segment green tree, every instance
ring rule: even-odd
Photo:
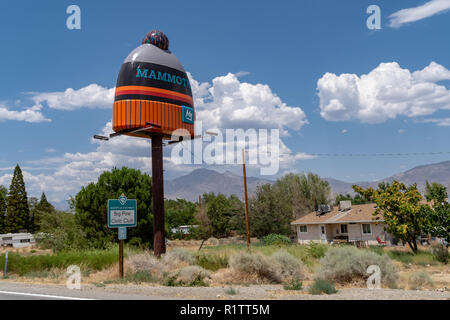
[[[2,186],[0,186],[0,234],[5,233],[4,230],[4,221],[7,209],[7,194],[8,192],[6,188]]]
[[[335,201],[335,205],[339,205],[339,202],[342,201],[346,200],[350,200],[353,205],[356,205],[370,203],[370,201],[364,197],[358,194],[356,194],[353,198],[350,194],[342,195],[344,194],[339,194],[338,196],[337,194]]]
[[[252,236],[261,237],[271,234],[277,234],[290,235],[292,232],[290,224],[293,216],[292,209],[292,204],[287,201],[276,185],[264,184],[266,185],[258,186],[255,196],[250,198],[249,207],[250,230]]]
[[[33,228],[35,232],[40,231],[41,219],[42,215],[45,213],[52,213],[56,210],[53,205],[49,202],[48,201],[46,196],[45,193],[42,193],[41,197],[38,203],[33,208],[30,206],[32,221]]]
[[[441,203],[446,201],[447,197],[448,197],[446,187],[436,182],[432,182],[431,184],[427,181],[426,180],[425,197],[427,201],[432,201]]]
[[[18,164],[15,168],[7,200],[7,215],[5,219],[5,232],[9,233],[10,232],[14,233],[23,230],[30,230],[30,215],[26,190],[22,172]]]
[[[153,238],[152,190],[152,186],[151,177],[147,174],[143,174],[139,170],[123,167],[120,169],[115,168],[100,175],[96,183],[91,183],[87,186],[82,188],[80,192],[72,199],[71,207],[75,209],[75,217],[76,221],[81,227],[86,236],[95,247],[106,247],[112,242],[117,240],[117,230],[107,228],[107,203],[108,199],[117,199],[121,194],[125,194],[129,199],[137,199],[137,215],[138,219],[136,228],[128,228],[127,233],[128,239],[134,243],[139,243],[147,247],[152,246]]]
[[[272,189],[272,192],[274,192],[290,206],[290,211],[294,218],[300,217],[314,210],[317,205],[324,204],[329,204],[331,199],[331,189],[328,183],[317,175],[310,172],[309,173],[295,174],[288,174],[277,180]]]
[[[202,202],[202,197],[199,197],[198,207],[194,217],[195,217],[195,222],[198,226],[198,227],[192,230],[192,234],[193,238],[198,239],[206,240],[212,236],[212,229],[211,222],[207,214],[206,209],[206,204]]]
[[[233,230],[232,219],[235,216],[243,212],[243,204],[236,196],[232,195],[227,198],[225,195],[221,194],[216,195],[213,193],[205,193],[202,198],[202,202],[205,206],[205,210],[210,226],[211,235],[218,238],[229,236],[231,231]]]
[[[191,225],[195,224],[195,214],[198,209],[196,204],[192,202],[182,199],[177,199],[175,200],[166,200],[164,205],[165,209],[165,221],[169,229],[181,226],[182,225]]]
[[[74,249],[75,250],[88,248],[90,245],[90,241],[82,230],[80,225],[77,225],[74,214],[66,212],[54,210],[49,210],[47,211],[41,211],[40,219],[40,231],[38,241],[41,247],[58,251]]]
[[[427,200],[433,203],[433,209],[430,214],[429,220],[427,226],[427,232],[433,236],[445,239],[447,243],[447,247],[450,243],[450,204],[447,200],[448,196],[446,189],[444,186],[438,183],[434,182],[430,184],[426,182],[425,196]]]
[[[35,218],[36,218],[37,207],[39,203],[39,200],[35,197],[32,197],[28,198],[28,203],[30,214],[30,229],[29,231],[33,233],[36,232]]]
[[[391,184],[384,183],[381,187],[376,190],[372,188],[363,189],[363,188],[354,184],[353,189],[358,193],[377,204],[378,208],[375,210],[374,215],[381,213],[390,233],[407,243],[415,254],[418,251],[416,239],[426,231],[426,227],[429,223],[429,219],[431,211],[431,207],[427,204],[422,203],[423,198],[417,188],[416,183],[408,187],[404,184],[394,180]]]

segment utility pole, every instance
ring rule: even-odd
[[[152,188],[153,214],[153,220],[154,240],[153,244],[154,248],[154,255],[158,257],[166,252],[164,221],[164,196],[163,173],[163,156],[162,135],[154,135],[152,138]]]
[[[247,248],[250,249],[250,232],[249,223],[248,204],[247,185],[246,173],[245,158],[245,151],[246,150],[242,149],[243,169],[244,187],[245,207],[246,226],[247,240]]]

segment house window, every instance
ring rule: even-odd
[[[369,224],[362,224],[362,230],[363,234],[371,234],[371,225]]]
[[[341,233],[346,234],[348,233],[347,224],[342,224],[340,225]]]
[[[302,225],[301,227],[300,225],[300,232],[303,233],[307,233],[307,226],[306,225]]]

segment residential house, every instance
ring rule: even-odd
[[[339,206],[319,206],[318,210],[310,213],[290,223],[296,228],[298,243],[305,244],[303,243],[318,242],[325,243],[348,242],[365,245],[371,245],[378,244],[379,240],[389,245],[392,241],[392,235],[386,231],[387,227],[381,214],[373,215],[377,207],[375,204],[352,205],[350,201],[341,201]]]

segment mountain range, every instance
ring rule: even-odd
[[[223,173],[208,169],[196,169],[188,174],[172,180],[167,180],[164,187],[166,198],[171,199],[181,198],[192,201],[197,201],[199,196],[206,192],[222,193],[228,196],[232,194],[236,195],[241,199],[243,194],[243,177],[227,171]],[[397,180],[408,185],[417,183],[419,191],[424,191],[426,182],[437,182],[447,187],[450,186],[450,161],[443,162],[418,166],[411,169],[380,180],[374,181],[347,182],[331,178],[322,178],[330,184],[333,194],[354,194],[352,185],[357,184],[363,187],[371,187],[376,188],[379,182],[390,182]],[[247,185],[249,195],[254,194],[258,185],[269,183],[273,183],[275,181],[252,177],[247,177]]]

